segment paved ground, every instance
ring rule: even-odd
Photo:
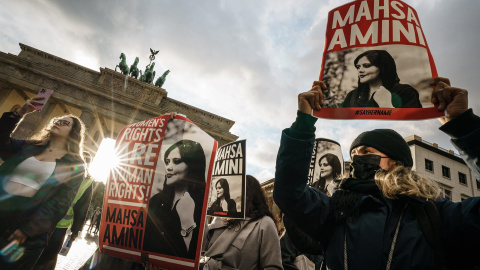
[[[57,263],[55,270],[77,270],[86,263],[89,258],[93,255],[95,251],[98,247],[98,235],[92,235],[87,233],[88,223],[87,223],[80,235],[77,238],[72,245],[69,253],[65,256],[58,255]]]

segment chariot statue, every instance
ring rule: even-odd
[[[138,79],[139,73],[139,69],[137,67],[138,61],[139,63],[139,59],[140,58],[136,57],[134,63],[130,66],[130,70],[129,75],[134,78],[137,79]]]
[[[121,61],[115,68],[115,71],[117,71],[117,67],[119,67],[121,71],[124,75],[128,75],[129,73],[129,69],[127,64],[126,63],[126,57],[124,53],[121,53],[120,57]]]
[[[170,70],[168,70],[164,72],[162,76],[157,79],[155,83],[155,86],[162,87],[166,80],[166,76],[170,73]]]
[[[145,72],[143,75],[141,71],[140,70],[141,77],[140,75],[140,80],[147,83],[152,84],[155,76],[156,71],[153,71],[155,64],[155,62],[152,62],[152,63],[146,66]]]

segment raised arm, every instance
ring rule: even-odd
[[[438,111],[446,110],[446,115],[438,119],[443,124],[439,129],[452,137],[451,141],[474,174],[477,180],[480,181],[480,139],[480,117],[474,114],[472,110],[468,108],[468,91],[466,90],[450,86],[450,79],[442,78],[436,78],[431,82],[435,87],[432,96],[432,103],[438,104]]]
[[[281,143],[277,158],[274,189],[274,197],[275,201],[282,211],[299,225],[303,230],[312,235],[318,232],[318,228],[326,221],[329,213],[330,205],[330,200],[326,195],[308,187],[307,184],[309,168],[314,143],[316,118],[310,115],[313,109],[320,109],[324,101],[321,89],[326,88],[324,82],[314,82],[312,89],[307,92],[301,93],[298,97],[298,107],[297,118],[291,128],[285,129],[282,133]]]
[[[36,105],[43,104],[42,100],[45,99],[42,97],[35,97],[28,100],[23,104],[21,108],[16,111],[12,112],[8,112],[4,113],[0,119],[0,156],[4,159],[8,158],[14,152],[19,151],[26,141],[24,140],[15,139],[10,137],[11,133],[15,130],[16,126],[25,115],[37,110]]]

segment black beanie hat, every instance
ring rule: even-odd
[[[400,161],[406,167],[413,167],[413,161],[411,151],[408,145],[401,135],[395,131],[390,129],[375,129],[375,130],[363,132],[352,142],[350,149],[350,154],[353,148],[360,146],[367,146],[372,147],[387,155],[390,158],[396,161]]]

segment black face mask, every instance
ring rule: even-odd
[[[352,169],[352,173],[353,178],[360,179],[373,179],[377,170],[381,170],[380,163],[382,157],[378,155],[369,154],[371,155],[354,155],[353,160],[351,164]]]

